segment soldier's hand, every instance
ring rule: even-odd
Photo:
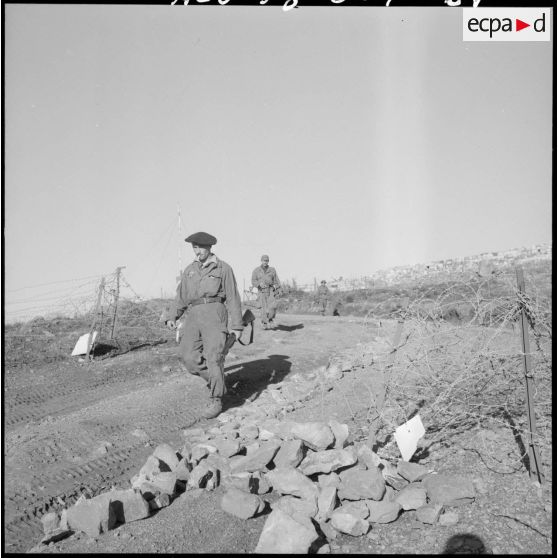
[[[168,329],[172,330],[176,329],[176,322],[172,320],[167,320],[165,323]]]

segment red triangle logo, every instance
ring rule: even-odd
[[[521,20],[516,18],[516,31],[519,31],[527,27],[531,27],[529,26],[531,25]]]

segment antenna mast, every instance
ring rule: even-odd
[[[178,277],[182,276],[181,275],[182,269],[181,246],[182,247],[181,241],[182,239],[182,228],[181,213],[179,204],[177,204],[178,218],[178,233],[179,237],[178,254]]]

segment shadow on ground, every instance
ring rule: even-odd
[[[277,383],[283,380],[287,376],[291,369],[292,364],[289,360],[289,356],[285,355],[271,354],[265,359],[259,359],[229,366],[225,368],[225,375],[228,394],[223,401],[225,410],[229,408],[240,406],[246,401],[255,399],[269,384]]]
[[[304,325],[300,323],[301,324],[291,325],[283,325],[279,324],[274,327],[273,329],[281,331],[292,332],[292,331],[304,328]]]
[[[485,545],[481,538],[476,535],[469,533],[460,533],[449,538],[442,553],[443,554],[488,554],[491,553],[487,550]]]

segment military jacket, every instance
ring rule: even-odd
[[[268,266],[266,271],[262,266],[258,266],[252,273],[252,285],[260,289],[267,289],[272,286],[276,287],[280,287],[279,280],[275,268]]]
[[[191,301],[205,297],[212,297],[219,296],[224,298],[229,315],[231,329],[242,330],[241,300],[233,270],[227,263],[215,256],[214,260],[204,267],[197,259],[188,265],[183,272],[176,292],[176,309],[175,320],[179,319],[185,311]]]

